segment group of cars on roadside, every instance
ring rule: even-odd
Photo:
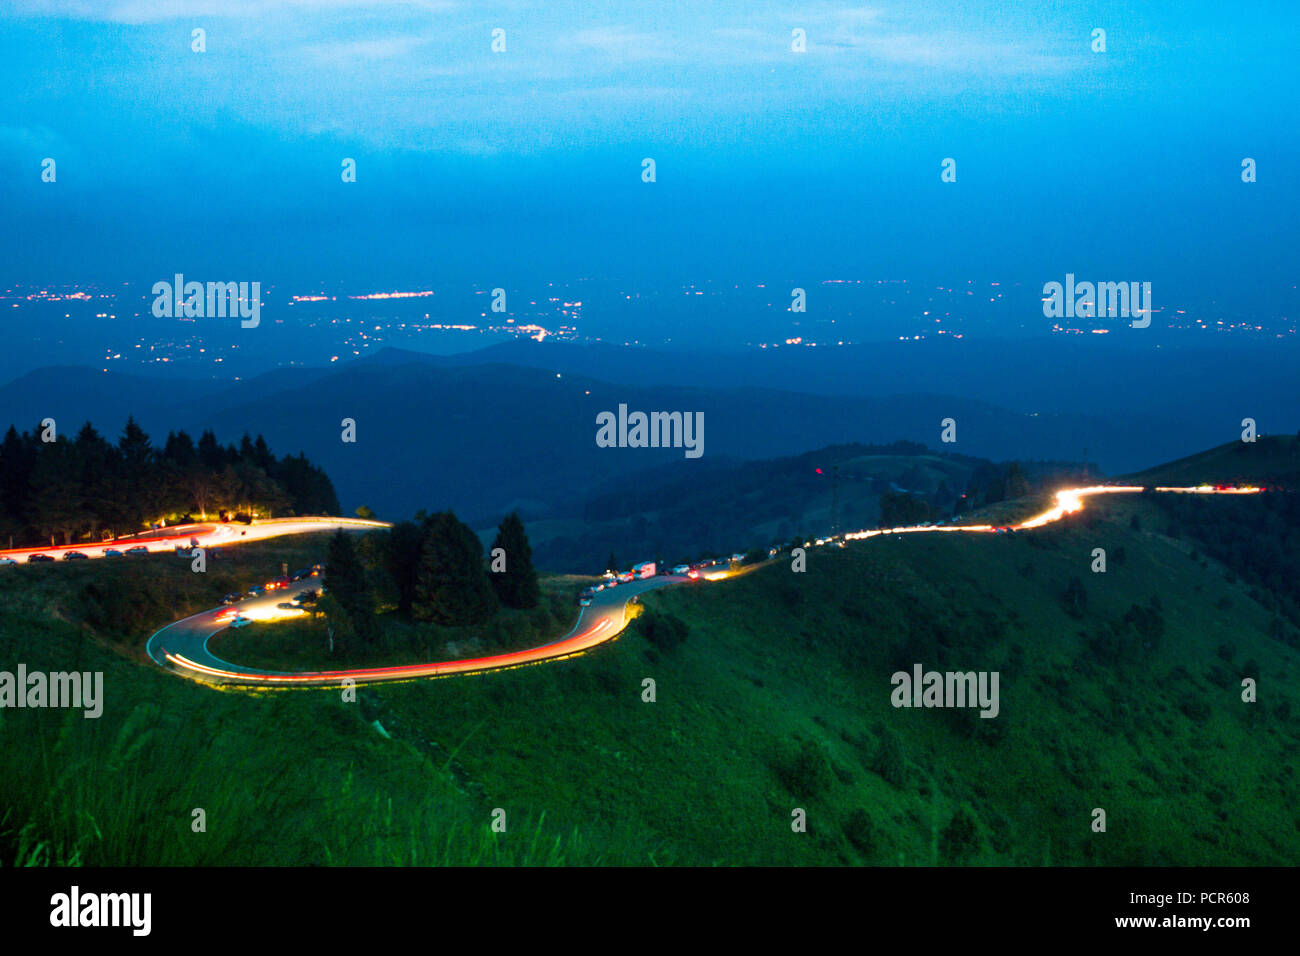
[[[603,583],[582,589],[577,597],[580,608],[590,606],[596,594],[606,589],[615,587],[619,584],[656,576],[657,569],[654,562],[643,562],[624,572],[606,571]],[[680,576],[695,580],[699,579],[704,571],[709,568],[743,560],[744,555],[736,554],[728,558],[723,558],[691,564],[680,564],[672,567],[668,573],[674,576]]]
[[[615,587],[619,584],[656,576],[657,570],[655,562],[643,562],[624,572],[606,571],[603,583],[585,588],[579,592],[578,603],[580,607],[590,606],[596,594],[606,589]],[[666,573],[695,580],[699,580],[708,569],[743,562],[746,556],[740,553],[690,564],[681,564],[674,566]],[[776,556],[778,548],[770,548],[767,556],[771,558]]]
[[[101,553],[106,557],[144,556],[150,553],[148,548],[142,544],[124,549],[108,548],[101,549]],[[29,555],[26,559],[27,563],[55,562],[55,557],[47,553],[38,552]],[[76,560],[87,560],[89,556],[82,551],[65,551],[61,556],[61,560],[67,561]],[[0,557],[0,566],[17,564],[17,561],[9,557]]]
[[[260,597],[272,592],[288,588],[291,584],[324,574],[324,565],[317,564],[293,573],[292,575],[273,579],[261,585],[255,585],[246,592],[233,592],[226,595],[221,602],[226,605],[232,605],[251,597]],[[292,600],[279,603],[276,608],[286,610],[304,610],[303,605],[313,603],[325,590],[323,585],[319,588],[305,590],[294,595]],[[251,619],[238,612],[233,612],[233,616],[218,615],[218,621],[237,628],[251,624]]]

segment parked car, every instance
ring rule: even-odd
[[[88,556],[81,552],[75,551],[71,551],[69,552],[65,552],[62,557],[63,560],[86,560]]]
[[[685,575],[689,572],[690,568],[688,565],[678,565],[673,567],[671,572],[673,575],[680,576]]]
[[[148,547],[141,545],[137,545],[126,550],[125,554],[129,556],[135,555],[136,556],[149,555]]]
[[[240,628],[248,625],[252,623],[251,619],[241,615],[237,615],[230,623],[230,626],[236,628]]]
[[[10,558],[6,557],[0,557],[0,566],[7,565],[15,565],[17,562]]]
[[[248,595],[256,597],[265,594],[266,590],[263,586],[255,585],[248,590]]]
[[[589,607],[592,603],[592,598],[589,596],[580,596],[578,603],[580,607]]]
[[[222,603],[227,605],[235,603],[243,599],[244,594],[233,592],[223,596]]]
[[[302,610],[297,604],[289,602],[282,602],[276,605],[278,609],[289,610]]]
[[[123,557],[122,551],[114,548],[107,548],[102,550],[105,557]]]
[[[53,562],[55,559],[51,556],[47,554],[33,554],[28,557],[28,563],[47,562]]]

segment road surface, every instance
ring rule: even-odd
[[[286,535],[336,530],[341,528],[361,530],[383,529],[391,526],[386,522],[337,517],[304,517],[300,518],[262,519],[250,525],[237,522],[224,523],[208,522],[176,526],[96,543],[0,550],[0,556],[24,564],[32,554],[43,554],[60,561],[67,552],[80,552],[90,559],[105,558],[104,551],[112,549],[123,553],[130,548],[144,545],[151,553],[172,552],[177,546],[189,548],[197,540],[197,546],[212,549]]]
[[[627,625],[627,604],[632,597],[660,587],[687,582],[691,579],[681,576],[662,575],[653,578],[623,583],[596,593],[590,606],[581,609],[576,626],[561,639],[535,648],[470,659],[379,668],[287,673],[246,667],[224,661],[208,651],[207,640],[227,627],[236,612],[256,620],[271,620],[287,614],[299,614],[276,607],[300,592],[320,588],[321,578],[310,578],[260,597],[249,598],[229,606],[208,610],[169,625],[152,635],[145,648],[152,660],[186,677],[215,683],[251,686],[339,686],[347,677],[361,684],[483,672],[569,657],[616,637]]]

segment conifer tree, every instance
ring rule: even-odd
[[[537,573],[532,563],[532,551],[522,521],[516,511],[503,518],[491,549],[504,549],[506,562],[504,571],[490,573],[490,580],[502,604],[508,607],[519,609],[536,607],[541,596]]]
[[[473,530],[458,520],[453,512],[447,511],[433,516],[430,520],[420,559],[413,613],[416,618],[445,625],[471,624],[481,622],[496,612],[499,603],[491,584],[483,561],[482,546]]]
[[[332,537],[329,544],[324,581],[325,587],[332,599],[327,605],[335,605],[347,619],[344,630],[365,642],[375,637],[377,627],[374,615],[374,600],[354,541],[349,533],[339,529]]]

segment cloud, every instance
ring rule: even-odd
[[[299,55],[312,57],[335,67],[340,63],[361,60],[381,60],[392,59],[406,56],[427,43],[427,38],[416,36],[391,36],[368,39],[352,39],[322,43],[303,47],[298,51]]]
[[[1057,72],[1072,68],[1071,58],[1048,55],[1027,48],[1017,42],[992,40],[952,33],[921,34],[905,33],[870,33],[854,35],[838,34],[827,40],[828,45],[844,50],[860,52],[876,60],[903,66],[952,69],[1002,73],[1032,73]]]
[[[607,26],[579,30],[571,36],[560,41],[561,48],[596,50],[624,62],[652,59],[673,59],[678,55],[669,36],[661,33],[639,32],[620,26]]]
[[[207,129],[236,114],[276,137],[326,133],[365,144],[486,154],[523,148],[537,128],[563,128],[572,143],[688,138],[722,134],[736,122],[793,123],[791,110],[817,101],[857,115],[906,113],[919,99],[971,92],[1000,93],[1038,73],[1049,79],[1079,63],[1042,52],[1060,40],[1047,27],[967,25],[953,16],[923,19],[906,3],[850,8],[820,2],[798,10],[766,0],[726,8],[713,4],[683,5],[668,12],[634,0],[592,8],[543,0],[530,4],[482,0],[450,16],[440,0],[19,0],[18,11],[129,24],[121,30],[81,29],[59,34],[60,55],[81,53],[113,67],[98,74],[95,90],[87,90],[75,75],[56,74],[47,88],[26,93],[31,118],[58,114],[65,103],[94,103],[99,115],[121,117],[117,139],[162,122],[175,140],[190,126]],[[188,30],[212,17],[205,58],[188,54]],[[509,53],[490,53],[489,29],[500,24],[508,30]],[[50,33],[45,21],[18,19],[13,30],[39,39]],[[50,55],[47,45],[25,41],[20,47],[40,67]],[[790,52],[791,30],[807,30],[808,54]],[[22,73],[0,67],[0,76],[22,86]]]
[[[129,24],[142,24],[200,17],[231,19],[260,18],[280,14],[312,15],[327,11],[366,10],[373,12],[378,8],[416,12],[445,12],[457,7],[453,0],[13,0],[12,9],[21,16],[62,17],[72,19]]]

